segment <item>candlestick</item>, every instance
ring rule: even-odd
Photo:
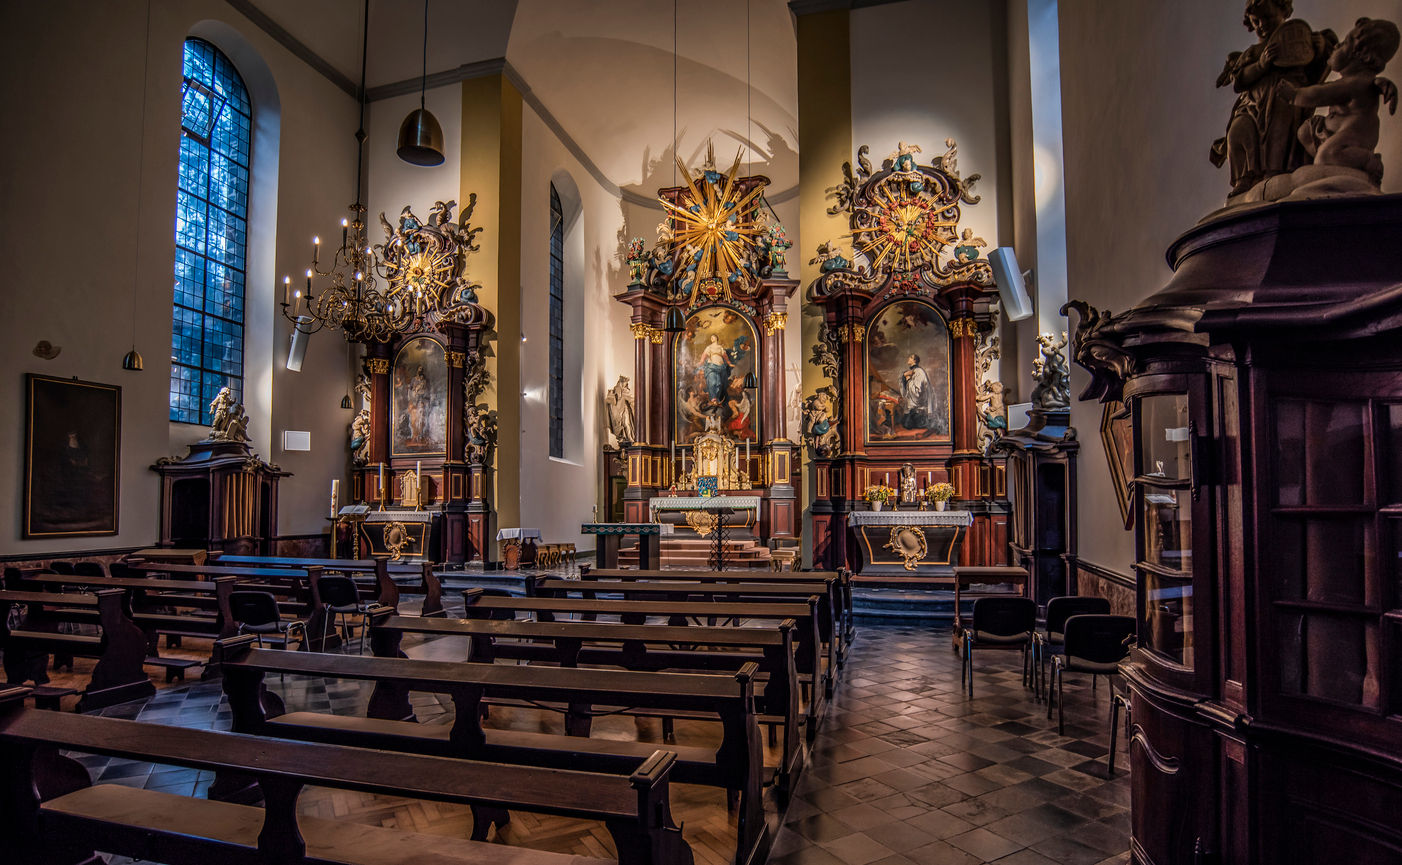
[[[283,305],[288,306],[290,299],[290,276],[284,276],[283,283]]]
[[[342,243],[342,250],[346,250],[348,243],[348,219],[342,218],[341,223],[343,232]]]
[[[309,268],[306,272],[306,293],[308,298],[310,299],[312,295],[312,281],[313,271]]]
[[[675,471],[676,457],[676,447],[675,440],[673,440],[670,445],[671,455],[671,464],[674,471]]]
[[[333,479],[331,489],[331,511],[330,515],[332,519],[336,518],[338,509],[339,491],[339,479]]]
[[[314,266],[319,263],[319,242],[320,244],[319,236],[314,236],[313,241],[314,244],[313,261]]]
[[[384,488],[384,464],[382,461],[379,465],[378,487],[377,491],[382,495]]]
[[[932,486],[932,471],[927,471],[927,487]]]
[[[745,454],[746,468],[747,474],[749,473],[750,453],[750,440],[747,438],[745,441]]]
[[[884,485],[889,487],[889,472],[885,473],[885,478]]]

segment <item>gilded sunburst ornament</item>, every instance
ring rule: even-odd
[[[759,218],[758,202],[768,181],[751,184],[737,183],[741,161],[739,151],[727,174],[718,172],[709,153],[702,170],[695,175],[678,159],[677,164],[686,183],[676,203],[663,196],[660,200],[672,222],[669,239],[672,249],[681,251],[679,287],[690,295],[690,304],[728,300],[732,293],[749,294],[755,281],[754,262],[766,226]]]

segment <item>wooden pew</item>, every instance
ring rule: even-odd
[[[106,589],[95,592],[64,594],[48,592],[0,591],[0,645],[7,684],[20,685],[29,680],[41,686],[48,682],[47,668],[50,653],[58,659],[80,656],[98,659],[77,708],[81,713],[152,695],[156,689],[143,669],[146,637],[124,612],[124,590]],[[60,633],[57,627],[66,622],[89,622],[95,616],[101,630],[99,635]],[[19,605],[27,609],[27,619],[20,628],[10,627],[10,611]]]
[[[248,565],[266,568],[288,567],[292,568],[321,567],[324,572],[340,572],[349,575],[373,575],[379,596],[372,595],[376,603],[397,608],[400,594],[419,594],[424,596],[420,616],[441,616],[446,614],[442,605],[442,587],[431,563],[396,563],[384,558],[357,560],[347,560],[323,558],[267,557],[240,555],[219,555],[216,564]],[[398,585],[393,577],[406,577],[417,578],[417,584]]]
[[[581,563],[581,579],[658,580],[715,582],[736,582],[750,580],[762,582],[797,582],[836,579],[838,591],[835,606],[843,623],[841,657],[845,659],[846,650],[855,635],[852,606],[851,571],[845,568],[834,571],[815,571],[753,572],[741,570],[724,571],[671,569],[665,570],[599,569]]]
[[[751,662],[732,676],[480,664],[379,657],[284,652],[256,649],[247,635],[218,642],[235,732],[540,767],[626,773],[654,748],[649,744],[588,738],[592,706],[625,706],[717,712],[723,729],[720,747],[676,747],[673,781],[725,788],[733,800],[738,793],[737,865],[763,865],[770,840],[762,809],[763,761],[753,703],[753,680],[759,668]],[[264,686],[265,674],[290,674],[375,682],[366,718],[308,712],[286,712],[279,697]],[[567,735],[481,728],[484,697],[566,705]],[[453,726],[417,724],[408,695],[416,691],[451,695],[456,710]],[[217,779],[210,796],[237,795],[243,784]]]
[[[322,569],[318,566],[299,568],[262,568],[246,566],[147,564],[130,565],[133,571],[150,574],[154,573],[198,577],[208,580],[221,576],[234,577],[238,583],[233,590],[266,591],[290,600],[278,603],[283,613],[305,618],[308,646],[313,651],[329,651],[342,645],[339,630],[329,627],[327,608],[320,595],[319,582]],[[233,615],[226,605],[221,613],[232,622]]]
[[[526,592],[528,596],[551,597],[566,597],[575,592],[586,598],[596,598],[601,593],[618,595],[624,599],[721,601],[804,600],[811,595],[819,596],[818,615],[819,639],[832,648],[831,656],[835,664],[841,664],[841,645],[840,598],[835,577],[824,580],[814,579],[803,582],[785,582],[746,580],[707,581],[629,580],[609,580],[590,578],[576,580],[537,575],[526,575]],[[838,670],[834,667],[830,672],[835,676]]]
[[[821,595],[814,594],[801,601],[765,601],[743,602],[666,600],[608,600],[581,598],[505,597],[485,595],[481,588],[464,589],[465,616],[469,618],[512,618],[518,613],[526,613],[541,621],[554,621],[556,614],[578,615],[588,622],[601,614],[618,615],[623,623],[641,625],[651,616],[667,617],[669,625],[686,626],[689,618],[779,620],[792,617],[796,624],[795,636],[798,673],[814,683],[809,716],[815,728],[833,691],[836,662],[835,649],[831,640],[825,644],[819,637]]]
[[[396,865],[407,862],[520,865],[600,865],[601,860],[298,815],[297,798],[308,785],[471,805],[475,810],[516,809],[603,821],[614,839],[620,865],[690,865],[694,857],[669,813],[669,777],[676,755],[659,749],[622,775],[517,766],[290,741],[100,717],[42,712],[22,707],[23,687],[0,692],[0,829],[9,862],[24,865],[106,861],[97,851],[177,865],[326,865]],[[83,766],[58,749],[250,776],[264,799],[262,808],[109,784],[93,785]]]
[[[718,628],[571,622],[541,622],[407,617],[396,615],[386,607],[371,611],[371,645],[377,657],[402,657],[399,638],[406,633],[434,636],[458,636],[470,639],[467,661],[490,663],[500,659],[553,663],[563,667],[612,666],[637,671],[739,670],[746,663],[757,662],[762,686],[756,696],[757,722],[777,725],[783,729],[781,760],[774,779],[779,790],[787,796],[801,771],[804,757],[800,744],[799,692],[792,634],[796,624],[788,618],[773,628]],[[664,718],[664,738],[671,741],[671,721],[677,715],[648,711]],[[716,717],[711,711],[688,716]]]
[[[235,585],[235,578],[227,576],[216,577],[213,581],[182,581],[147,578],[100,577],[42,573],[7,580],[7,588],[39,590],[74,588],[81,590],[100,589],[118,589],[127,592],[126,608],[131,619],[146,635],[146,656],[143,663],[165,668],[167,682],[184,678],[184,669],[201,663],[189,659],[162,657],[159,653],[159,635],[213,639],[236,635],[235,625],[229,618],[228,597]],[[217,666],[206,660],[202,678],[212,678],[218,675]],[[94,611],[84,622],[99,624]],[[178,608],[185,612],[171,612]]]

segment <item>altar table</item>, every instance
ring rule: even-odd
[[[851,547],[855,552],[854,573],[863,576],[895,576],[952,579],[961,541],[966,530],[972,523],[972,514],[967,511],[910,511],[855,511],[847,514],[847,525],[853,541]]]

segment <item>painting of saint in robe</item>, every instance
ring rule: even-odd
[[[703,432],[718,432],[733,440],[758,439],[758,394],[743,387],[745,376],[753,372],[757,340],[754,328],[744,316],[732,309],[710,308],[698,311],[689,318],[685,331],[677,337],[673,356],[675,395],[674,421],[676,442],[686,444]]]
[[[419,337],[406,342],[396,356],[392,374],[390,425],[393,456],[441,455],[446,453],[447,386],[447,370],[444,349],[437,341],[426,337]]]
[[[900,301],[884,308],[868,329],[866,339],[867,365],[868,443],[947,441],[950,436],[949,406],[950,376],[948,327],[935,308],[917,301]]]

